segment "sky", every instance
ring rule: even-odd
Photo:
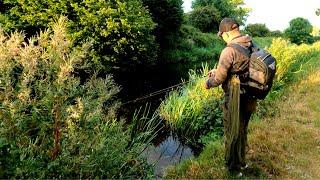
[[[320,8],[320,0],[244,0],[245,6],[250,8],[253,10],[249,14],[246,24],[259,23],[267,24],[265,25],[271,30],[280,30],[282,31],[288,27],[291,20],[297,17],[302,17],[309,20],[311,24],[315,26],[320,27],[320,16],[316,16],[315,12],[317,8]],[[191,4],[192,0],[183,0],[184,2],[183,6],[185,12],[191,11]]]

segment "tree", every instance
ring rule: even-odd
[[[280,30],[276,30],[274,31],[270,31],[269,36],[272,37],[282,37],[283,35],[283,34]]]
[[[243,0],[194,0],[192,4],[192,8],[195,9],[200,8],[198,7],[213,6],[219,11],[221,18],[221,19],[227,17],[234,18],[239,24],[243,25],[250,10],[246,8],[240,6],[244,4]]]
[[[290,24],[289,28],[286,29],[284,33],[287,38],[289,38],[292,43],[300,44],[303,43],[312,43],[313,39],[311,35],[313,28],[313,27],[309,21],[308,20],[301,17],[297,17],[299,18],[292,19],[289,24]]]
[[[320,9],[317,9],[316,14],[318,16],[320,16]]]
[[[182,0],[142,0],[143,4],[148,8],[152,16],[153,21],[157,24],[155,31],[155,36],[156,34],[157,41],[160,45],[161,49],[168,48],[169,42],[172,37],[172,35],[176,35],[179,30],[181,25],[182,25],[183,19],[183,13],[182,4],[183,4]]]
[[[213,6],[207,6],[203,7],[200,7],[190,12],[189,17],[189,23],[193,26],[199,29],[203,32],[217,32],[218,30],[218,26],[216,25],[220,23],[221,17],[219,11]]]
[[[76,45],[89,41],[93,44],[92,49],[93,62],[106,68],[108,68],[114,65],[121,66],[129,66],[137,64],[152,64],[156,59],[157,46],[153,32],[155,25],[149,13],[140,0],[117,0],[107,1],[93,0],[89,1],[77,0],[62,0],[58,1],[54,0],[41,1],[31,0],[4,0],[0,15],[0,26],[5,27],[7,32],[18,30],[23,31],[30,37],[36,34],[40,31],[51,26],[56,18],[57,20],[61,14],[66,16],[69,19],[68,26]]]
[[[245,27],[245,31],[249,32],[252,35],[250,36],[257,37],[265,37],[269,35],[270,31],[266,26],[265,24],[261,24],[258,23],[254,24],[249,24]]]

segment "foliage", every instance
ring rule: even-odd
[[[317,9],[316,14],[318,16],[320,16],[320,9]]]
[[[260,48],[267,49],[271,45],[274,38],[272,37],[255,37],[254,39],[253,37],[253,42]]]
[[[203,32],[217,32],[218,30],[218,24],[219,24],[221,20],[220,13],[214,6],[209,6],[200,7],[190,12],[189,17],[189,23],[193,26],[199,29]]]
[[[272,37],[283,37],[283,32],[280,31],[280,30],[276,30],[274,31],[270,31],[269,36]]]
[[[319,71],[320,43],[318,42],[311,45],[303,45],[297,46],[284,39],[279,38],[273,40],[272,45],[268,49],[277,60],[278,64],[278,69],[273,88],[271,92],[264,101],[259,102],[257,117],[263,120],[250,122],[249,131],[249,144],[252,152],[248,154],[249,163],[253,162],[244,178],[254,179],[269,178],[295,177],[307,176],[306,171],[312,175],[307,177],[318,177],[316,169],[318,164],[310,166],[310,163],[305,163],[308,158],[308,162],[318,156],[316,151],[308,151],[320,141],[315,141],[319,135],[319,131],[315,130],[319,127],[319,122],[316,117],[320,115],[317,113],[318,102],[312,102],[312,98],[318,96],[319,74],[312,74],[316,71]],[[209,142],[199,157],[188,160],[166,170],[166,178],[175,179],[214,179],[237,178],[227,174],[225,168],[223,157],[224,151],[222,139]],[[294,86],[289,89],[288,86],[301,81],[305,82],[300,87]],[[275,117],[274,111],[279,108],[282,110]],[[311,92],[313,96],[304,97],[306,92]],[[315,79],[305,79],[311,74]],[[297,168],[284,168],[289,166]],[[313,110],[309,109],[308,107],[315,109]],[[301,152],[307,152],[302,155]],[[308,117],[304,116],[308,113]],[[306,107],[307,103],[310,106]]]
[[[183,13],[182,4],[183,4],[182,0],[142,0],[144,5],[146,5],[148,9],[149,9],[152,16],[153,21],[157,24],[155,31],[155,34],[157,38],[157,41],[160,45],[161,49],[171,48],[169,47],[168,47],[170,39],[174,37],[179,30],[181,25],[182,25],[183,19]]]
[[[258,23],[254,24],[248,24],[245,28],[246,31],[250,33],[251,36],[256,37],[265,37],[269,35],[270,31],[265,24],[261,24]]]
[[[168,96],[165,101],[162,102],[159,108],[160,115],[175,132],[188,140],[192,143],[197,142],[200,136],[206,135],[208,132],[213,131],[221,135],[222,131],[221,127],[222,125],[221,112],[220,108],[221,102],[221,97],[222,93],[220,89],[216,89],[213,91],[209,91],[204,88],[204,80],[203,75],[206,75],[209,67],[205,66],[200,74],[198,74],[194,71],[189,72],[189,82],[184,86],[180,89],[176,91],[172,91]]]
[[[179,38],[175,40],[175,44],[172,48],[167,50],[164,54],[164,58],[169,62],[185,63],[198,64],[200,67],[202,62],[214,62],[214,59],[218,59],[218,55],[221,51],[223,47],[223,43],[217,36],[213,34],[203,33],[197,29],[191,26],[187,25],[183,25],[179,32]],[[187,70],[191,67],[189,66]]]
[[[291,42],[299,45],[300,44],[305,43],[309,44],[312,43],[313,40],[311,35],[313,27],[312,26],[310,22],[306,19],[299,17],[294,19],[293,18],[290,22],[290,24],[289,28],[286,29],[284,33],[286,37],[290,39]]]
[[[268,50],[269,50],[276,59],[278,59],[277,68],[276,81],[282,84],[286,84],[293,80],[294,80],[295,73],[300,70],[301,66],[302,65],[306,63],[309,59],[319,54],[320,49],[318,49],[318,47],[319,43],[310,46],[306,45],[302,45],[298,46],[291,44],[287,41],[283,39],[279,38],[273,40],[272,44]]]
[[[41,31],[39,35],[24,42],[25,37],[19,33],[14,33],[9,36],[5,36],[4,31],[0,29],[0,151],[0,178],[64,178],[122,178],[129,177],[134,178],[146,176],[148,167],[143,159],[137,158],[145,146],[137,142],[132,144],[130,129],[124,129],[123,123],[116,120],[116,114],[119,103],[113,99],[119,89],[113,81],[111,76],[100,78],[94,75],[83,82],[78,78],[74,76],[74,69],[84,64],[88,54],[88,43],[73,49],[71,42],[66,33],[66,20],[62,18],[53,26],[53,34],[50,30]]]
[[[316,26],[313,26],[313,28],[312,33],[311,33],[313,37],[315,37],[320,36],[320,28]]]
[[[251,11],[249,9],[241,7],[244,3],[244,1],[242,0],[194,0],[192,3],[192,8],[195,9],[200,8],[198,7],[212,6],[216,8],[219,11],[221,19],[227,17],[234,18],[238,23],[242,25],[245,21],[249,11]]]
[[[152,20],[148,11],[143,6],[140,0],[125,0],[103,1],[95,0],[91,1],[69,0],[63,0],[59,1],[53,0],[43,1],[39,2],[34,0],[30,1],[22,0],[4,0],[4,9],[0,16],[0,25],[4,27],[6,32],[18,30],[26,32],[28,38],[36,34],[39,30],[50,27],[55,19],[58,19],[61,14],[66,16],[69,19],[68,26],[77,46],[87,41],[91,41],[93,45],[93,62],[98,66],[102,65],[105,67],[116,64],[126,66],[144,63],[150,64],[155,60],[157,51],[157,46],[152,35],[155,24]]]

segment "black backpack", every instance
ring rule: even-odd
[[[248,66],[249,72],[247,77],[245,80],[241,80],[241,85],[242,89],[244,89],[246,94],[252,98],[263,99],[267,96],[272,86],[274,77],[276,72],[276,60],[270,53],[263,49],[259,49],[256,45],[253,46],[248,49],[238,44],[231,44],[228,46],[232,47],[241,53],[248,57],[249,61]]]

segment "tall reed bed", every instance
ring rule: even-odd
[[[220,107],[222,98],[222,90],[218,88],[213,89],[209,90],[205,89],[204,84],[206,79],[203,77],[207,75],[209,68],[205,65],[200,73],[193,71],[189,71],[189,81],[186,85],[175,91],[172,91],[167,97],[161,104],[159,108],[160,115],[174,131],[186,138],[188,140],[195,141],[201,136],[211,131],[215,131],[216,128],[220,129],[222,123],[221,116],[221,111]]]

